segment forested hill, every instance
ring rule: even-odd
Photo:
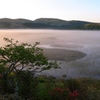
[[[95,23],[83,21],[75,21],[77,20],[68,21],[59,19],[49,18],[42,18],[34,20],[35,21],[24,19],[13,19],[3,18],[1,19],[0,20],[0,29],[72,29],[87,30],[100,30],[100,23]]]

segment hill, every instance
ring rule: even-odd
[[[40,18],[33,21],[32,20],[22,19],[13,19],[4,18],[0,19],[0,29],[75,29],[90,30],[100,30],[100,25],[99,23],[95,23],[83,21],[75,21],[77,20],[68,21],[59,19],[49,18]]]
[[[22,19],[11,19],[7,18],[4,18],[0,19],[0,29],[13,29],[20,28],[18,29],[22,28],[26,28],[23,24],[23,23],[28,22],[32,22],[30,20]]]

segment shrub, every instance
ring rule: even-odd
[[[54,88],[54,89],[50,91],[51,100],[76,100],[78,98],[79,94],[77,90],[70,92],[69,88],[63,88],[58,87]]]

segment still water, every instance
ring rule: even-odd
[[[41,30],[35,29],[33,30],[0,30],[0,46],[2,46],[6,43],[3,40],[4,37],[11,38],[12,38],[21,42],[26,42],[32,44],[34,44],[36,42],[40,42],[40,43],[42,47],[51,48],[58,48],[72,50],[76,50],[81,51],[87,54],[88,55],[83,58],[75,61],[67,62],[63,62],[60,64],[61,68],[56,70],[52,69],[50,71],[46,71],[41,74],[51,75],[55,75],[53,76],[58,77],[66,76],[66,78],[72,78],[83,77],[96,78],[100,79],[100,31],[89,31],[71,30]]]

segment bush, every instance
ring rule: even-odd
[[[35,76],[30,72],[26,71],[24,71],[22,72],[15,77],[17,77],[18,91],[18,95],[19,95],[24,98],[26,99],[34,97],[36,93],[35,93],[38,82],[36,78],[37,77],[33,77]]]
[[[77,90],[73,90],[75,91],[70,92],[69,88],[63,88],[58,87],[54,88],[54,89],[50,91],[51,100],[77,100],[77,99],[79,95],[78,91]]]

